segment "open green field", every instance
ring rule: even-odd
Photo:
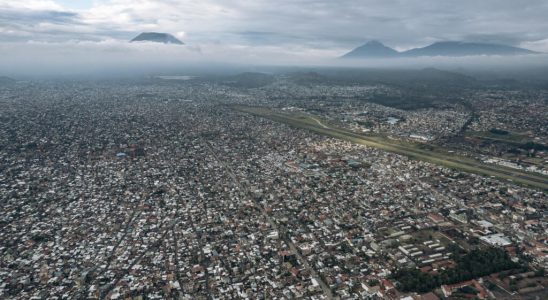
[[[470,131],[471,132],[466,132],[465,136],[479,138],[487,140],[506,143],[512,145],[520,145],[527,142],[532,141],[526,135],[512,132],[507,134],[508,135],[497,134],[487,131],[486,132]]]
[[[433,146],[429,149],[425,149],[423,144],[393,140],[383,136],[377,135],[362,135],[330,124],[318,117],[302,113],[289,113],[276,111],[262,107],[239,106],[232,106],[236,110],[262,117],[299,128],[306,129],[327,136],[377,148],[399,154],[405,155],[411,158],[436,164],[466,172],[495,177],[499,179],[511,181],[515,183],[548,190],[548,177],[543,175],[496,165],[486,164],[468,157],[458,156],[448,152],[441,148]]]

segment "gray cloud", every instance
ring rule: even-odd
[[[13,22],[20,23],[33,24],[45,21],[58,24],[67,24],[78,23],[78,14],[74,12],[60,11],[50,11],[46,10],[42,11],[26,10],[25,11],[19,10],[14,10],[4,9],[0,11],[0,17],[5,26],[6,24]]]
[[[162,31],[184,35],[184,41],[188,44],[218,43],[248,46],[277,46],[281,48],[302,47],[313,49],[327,49],[343,52],[373,38],[400,49],[406,49],[442,40],[461,40],[532,46],[540,50],[548,50],[548,18],[548,1],[542,0],[517,1],[513,0],[462,0],[456,1],[420,0],[273,0],[204,0],[200,1],[146,0],[139,1],[123,0],[105,0],[96,2],[91,8],[75,12],[61,9],[53,10],[36,9],[20,8],[15,3],[4,9],[0,4],[0,42],[18,40],[60,41],[73,39],[98,41],[108,39],[126,40],[141,31]]]
[[[33,38],[42,35],[49,35],[56,34],[56,30],[44,30],[38,27],[42,24],[50,24],[68,28],[73,25],[82,23],[78,19],[78,14],[71,12],[43,10],[26,10],[4,9],[0,9],[0,37],[4,42],[6,39],[15,40],[24,40]]]

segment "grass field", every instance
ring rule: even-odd
[[[469,131],[471,132],[466,132],[465,136],[472,137],[487,140],[506,143],[511,145],[518,146],[524,143],[531,141],[526,135],[517,133],[510,133],[506,135],[496,134],[491,132],[485,131],[487,132]]]
[[[233,108],[239,111],[270,119],[277,122],[284,123],[299,128],[306,129],[327,136],[355,143],[377,148],[399,154],[405,155],[411,158],[432,163],[466,172],[495,177],[499,179],[506,180],[544,190],[548,190],[548,177],[541,174],[537,174],[496,165],[486,164],[479,161],[466,157],[454,155],[441,148],[433,146],[427,150],[420,147],[421,144],[394,140],[380,135],[369,135],[365,136],[333,125],[318,117],[302,113],[288,113],[275,111],[270,109],[261,107],[239,106],[233,106]]]

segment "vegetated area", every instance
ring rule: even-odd
[[[448,269],[440,271],[436,276],[428,273],[424,273],[417,269],[403,269],[395,271],[394,278],[400,285],[401,290],[407,292],[418,292],[423,293],[431,290],[444,284],[452,284],[472,279],[489,275],[497,272],[516,269],[522,270],[524,267],[517,263],[513,262],[505,251],[499,248],[490,247],[485,249],[475,249],[463,255],[454,250],[453,255],[457,264],[455,268]]]
[[[544,157],[548,147],[544,142],[534,140],[531,136],[526,133],[516,132],[493,128],[488,131],[469,131],[465,133],[469,146],[475,145],[475,151],[479,153],[486,150],[488,155],[490,149],[496,149],[495,152],[498,152],[498,157],[511,161],[519,161],[521,165],[530,166],[534,166],[546,168],[547,164]]]
[[[484,132],[480,132],[470,131],[466,133],[467,136],[480,138],[486,140],[497,142],[505,143],[520,149],[529,150],[546,151],[548,147],[545,145],[531,141],[527,135],[515,132],[511,132],[495,128],[493,128],[488,131]]]

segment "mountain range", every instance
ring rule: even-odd
[[[16,82],[17,81],[9,77],[5,76],[0,76],[0,84],[11,84]]]
[[[529,50],[510,46],[485,43],[461,42],[456,41],[438,42],[425,47],[412,49],[405,51],[399,52],[376,41],[370,41],[365,44],[357,48],[342,56],[342,58],[384,58],[407,57],[424,57],[437,56],[456,57],[467,56],[490,55],[500,55],[504,56],[513,55],[536,54],[539,53]]]
[[[167,33],[149,32],[143,32],[131,40],[130,42],[153,42],[167,44],[173,44],[181,45],[185,44],[172,35]]]

